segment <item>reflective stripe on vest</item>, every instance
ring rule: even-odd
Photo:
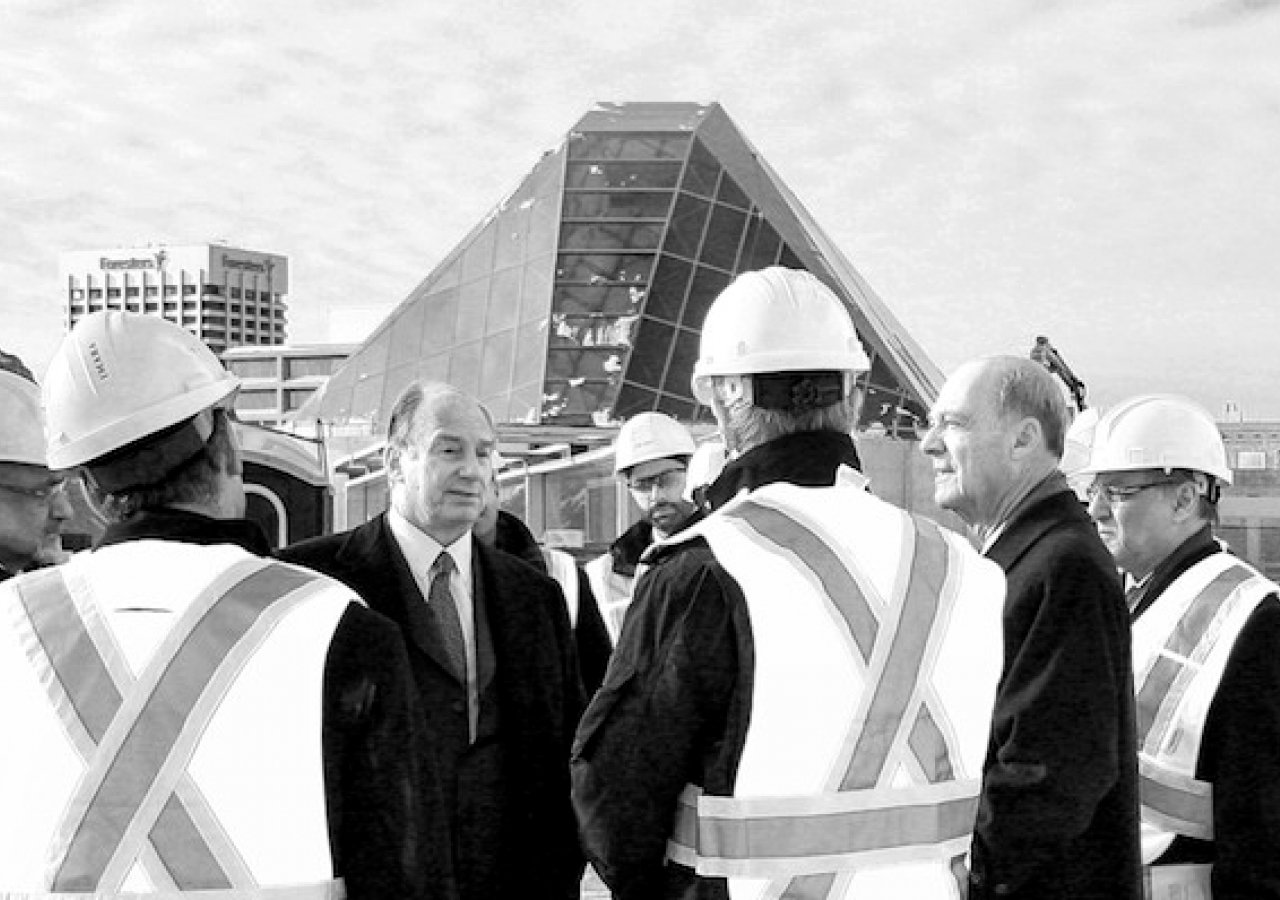
[[[186,767],[202,734],[240,670],[283,616],[326,585],[313,574],[280,564],[253,559],[227,571],[185,610],[136,682],[130,678],[108,627],[91,613],[82,617],[57,568],[23,584],[18,592],[32,631],[24,645],[69,735],[88,766],[66,810],[50,858],[48,882],[55,893],[116,892],[140,855],[146,863],[150,843],[170,877],[159,884],[172,883],[177,890],[254,888],[252,877],[200,794],[187,780]]]
[[[701,533],[717,551],[717,528],[734,527],[765,556],[785,556],[819,589],[844,638],[846,653],[865,669],[867,684],[822,792],[801,796],[743,798],[706,796],[695,787],[686,788],[668,851],[669,858],[707,876],[790,879],[782,883],[780,897],[827,897],[839,872],[896,859],[948,861],[968,848],[980,784],[977,779],[956,780],[943,710],[936,708],[936,697],[920,683],[931,672],[940,623],[954,602],[956,586],[949,560],[951,549],[934,522],[904,517],[904,536],[892,597],[882,598],[840,541],[758,492],[696,525],[689,537]],[[878,787],[888,766],[909,756],[929,783],[900,788]],[[751,607],[752,585],[741,583]]]
[[[345,900],[347,895],[344,880],[340,879],[313,884],[261,887],[240,889],[187,891],[169,890],[150,892],[117,892],[113,894],[72,892],[0,892],[0,900],[102,900],[106,897],[116,900]]]
[[[1213,785],[1194,777],[1207,705],[1219,683],[1226,658],[1240,629],[1262,599],[1277,588],[1253,569],[1225,553],[1215,553],[1184,572],[1134,624],[1135,638],[1140,635],[1150,643],[1134,640],[1148,649],[1145,659],[1135,658],[1140,789],[1144,829],[1213,840]],[[1159,609],[1167,618],[1151,615]],[[1151,628],[1161,628],[1165,634],[1152,632]]]
[[[612,647],[617,645],[625,615],[632,599],[635,577],[622,575],[613,571],[611,554],[607,553],[589,562],[584,568],[586,572],[609,636]],[[638,566],[636,574],[638,577],[640,571]]]

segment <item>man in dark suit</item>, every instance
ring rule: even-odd
[[[1004,665],[996,700],[971,857],[970,900],[999,897],[1044,900],[1135,900],[1141,896],[1135,727],[1128,618],[1118,574],[1087,513],[1056,468],[1063,452],[1067,410],[1059,386],[1039,363],[1014,357],[989,357],[964,364],[947,381],[936,402],[922,449],[934,461],[936,502],[964,518],[985,555],[1005,569]]]
[[[583,866],[570,800],[568,760],[575,727],[585,703],[563,598],[555,582],[474,539],[471,530],[482,510],[496,446],[496,431],[488,412],[472,398],[444,384],[413,384],[403,392],[392,410],[385,459],[390,495],[390,511],[347,533],[314,539],[283,550],[280,557],[330,574],[351,586],[376,610],[393,619],[403,630],[425,712],[428,761],[439,767],[452,813],[452,847],[432,848],[451,857],[462,900],[504,900],[512,897],[557,900],[577,899]]]

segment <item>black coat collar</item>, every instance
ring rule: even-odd
[[[129,541],[155,539],[203,545],[234,544],[256,555],[269,556],[272,551],[266,535],[256,523],[245,519],[220,519],[180,510],[145,510],[124,521],[109,525],[96,547],[102,547]]]
[[[707,498],[712,509],[720,508],[744,489],[750,491],[771,483],[782,482],[811,487],[829,486],[835,483],[837,471],[842,464],[861,471],[860,459],[851,436],[835,432],[822,431],[796,433],[775,439],[753,449],[727,464],[722,473],[707,491]]]

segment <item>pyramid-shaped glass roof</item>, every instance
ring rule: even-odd
[[[600,105],[588,112],[508,196],[401,303],[295,417],[380,432],[398,393],[414,378],[446,381],[482,399],[500,423],[534,426],[605,426],[647,410],[663,411],[685,421],[708,417],[691,395],[690,380],[702,323],[711,302],[736,274],[777,264],[810,270],[830,286],[846,304],[872,361],[861,428],[914,438],[942,379],[937,369],[718,104],[628,103]]]

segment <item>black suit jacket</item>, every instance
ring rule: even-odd
[[[450,673],[425,618],[425,601],[383,515],[349,532],[302,542],[280,551],[280,558],[316,569],[349,584],[374,609],[401,625],[426,717],[426,761],[440,771],[452,817],[452,848],[427,848],[430,854],[450,854],[463,900],[503,900],[510,897],[555,900],[577,899],[583,864],[570,802],[569,755],[574,732],[585,703],[563,597],[556,582],[520,561],[472,540],[480,709],[476,741],[469,741],[465,686]]]
[[[1013,518],[986,554],[1007,572],[1007,593],[1004,614],[1004,667],[997,693],[972,855],[971,897],[1080,900],[1134,900],[1141,897],[1135,728],[1128,615],[1115,564],[1083,507],[1063,483],[1062,488],[1032,499]]]

